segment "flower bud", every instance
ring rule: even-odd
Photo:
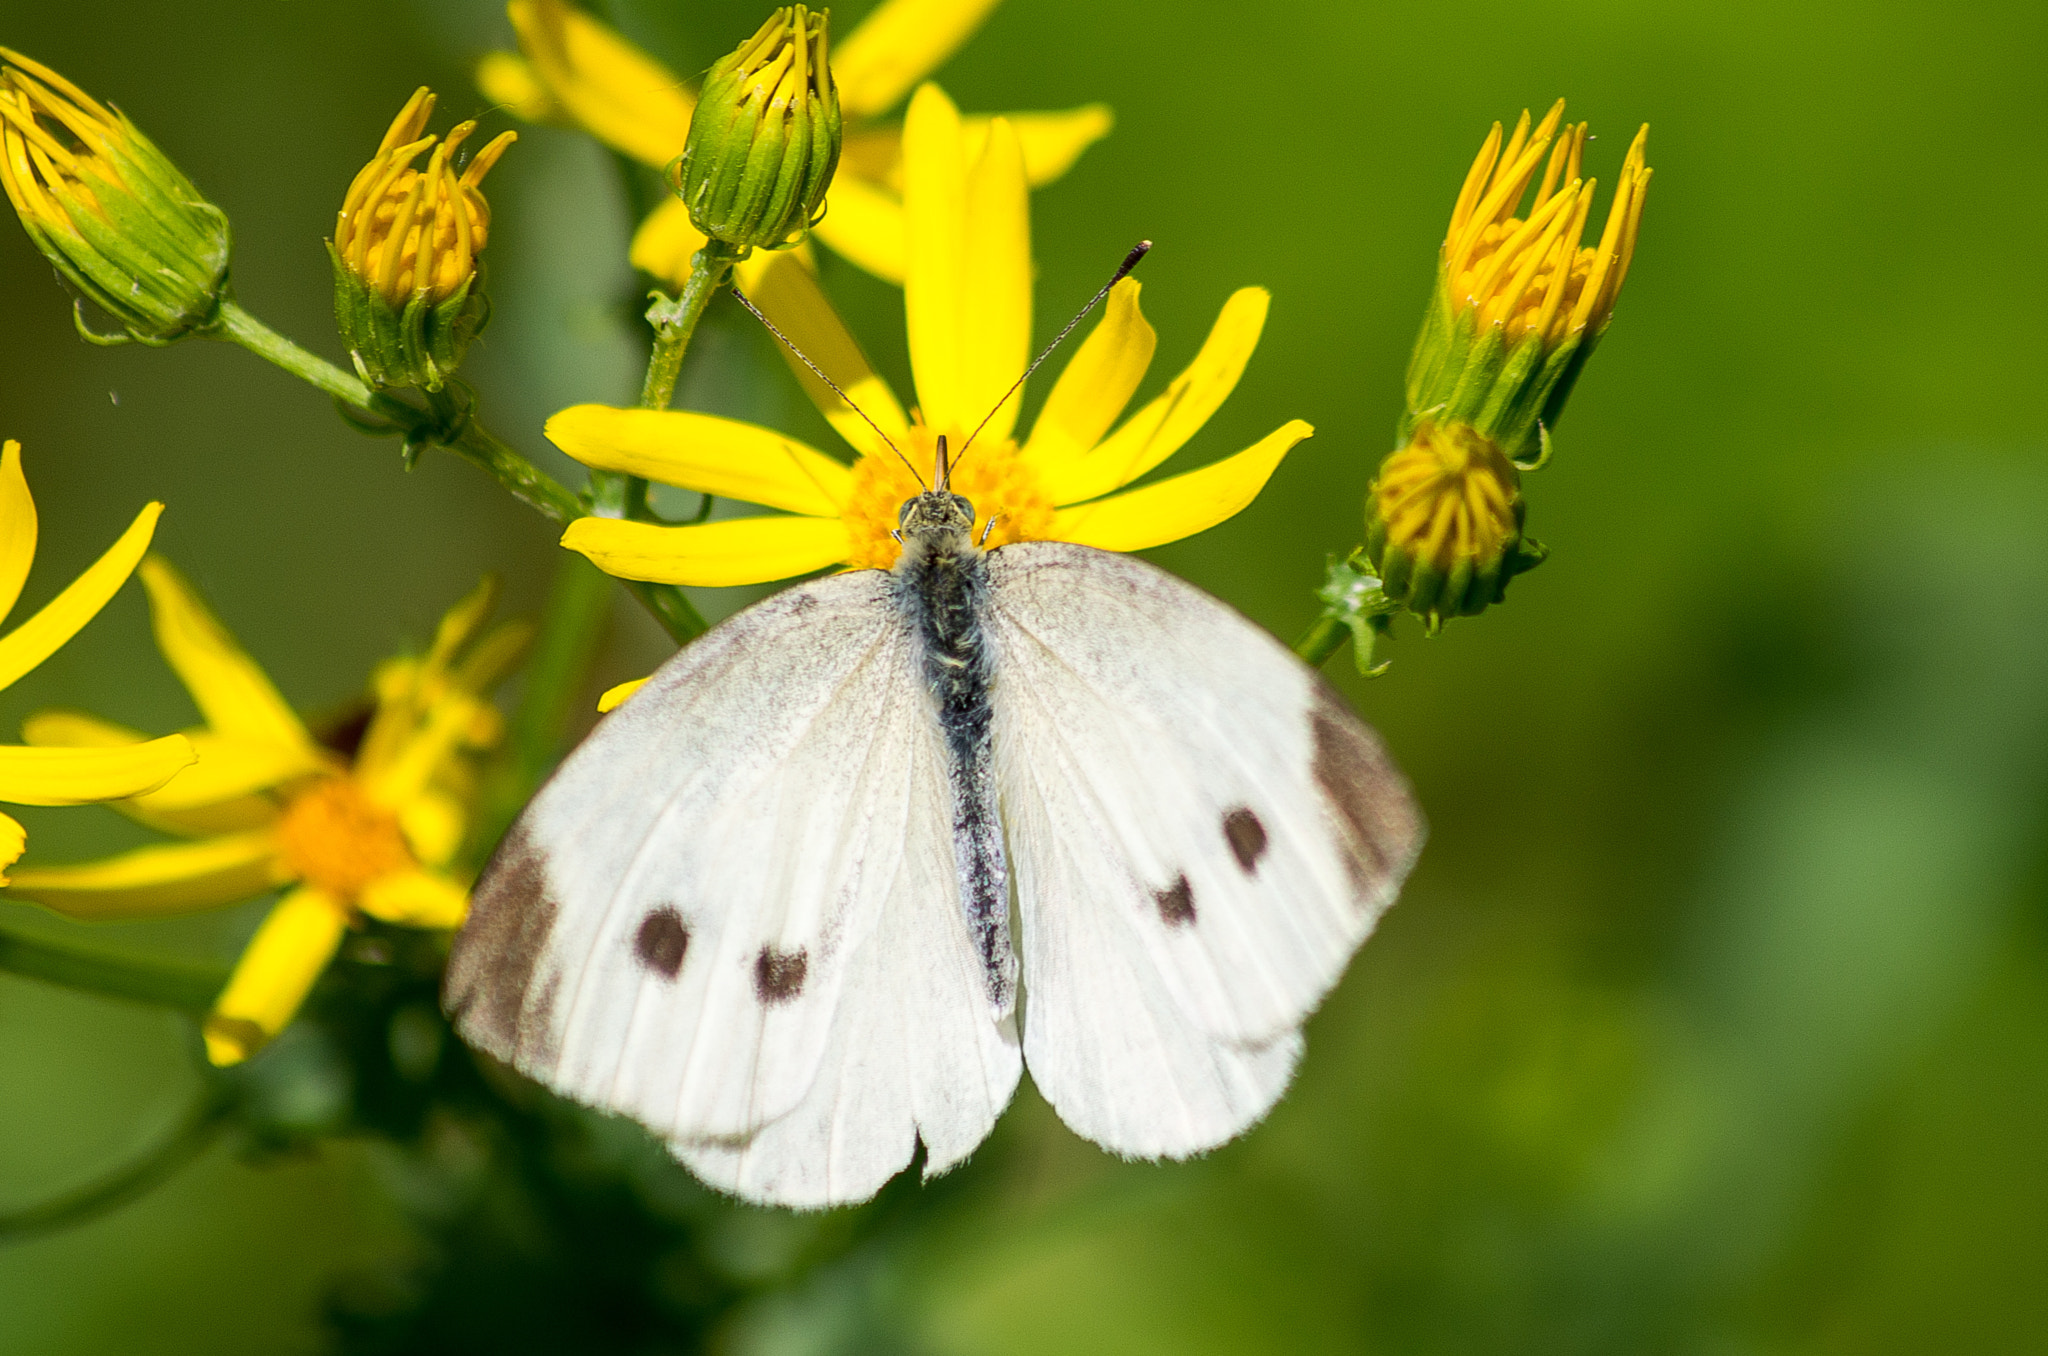
[[[687,206],[693,223],[706,237],[744,253],[756,246],[778,250],[797,244],[823,215],[825,197],[841,153],[841,116],[827,53],[828,13],[799,6],[778,9],[754,36],[710,69],[694,113],[683,155],[668,167],[669,184]]]
[[[1630,146],[1598,245],[1581,247],[1597,183],[1579,177],[1587,127],[1583,123],[1559,129],[1565,105],[1561,99],[1532,134],[1526,110],[1504,147],[1501,125],[1496,124],[1464,182],[1441,252],[1437,286],[1408,370],[1404,441],[1424,420],[1468,425],[1524,469],[1541,463],[1571,387],[1609,321],[1634,251],[1650,170],[1644,165],[1645,126]],[[1527,218],[1516,216],[1540,165],[1543,173]]]
[[[442,140],[422,134],[436,97],[422,86],[394,120],[376,154],[356,177],[346,196],[329,249],[335,277],[337,320],[359,374],[372,386],[440,390],[489,316],[479,260],[489,234],[490,210],[479,185],[517,134],[506,131],[479,150],[458,174],[453,158],[477,124],[461,123]],[[413,168],[422,153],[429,153],[425,169]]]
[[[1418,423],[1409,444],[1387,458],[1366,497],[1366,550],[1387,600],[1425,618],[1434,629],[1446,617],[1475,614],[1503,600],[1508,580],[1541,562],[1545,549],[1522,536],[1524,512],[1517,469],[1500,447],[1467,424]]]
[[[230,234],[228,219],[122,114],[98,102],[53,70],[8,49],[0,48],[0,181],[32,240],[75,290],[115,320],[128,338],[158,345],[214,326],[228,289]]]

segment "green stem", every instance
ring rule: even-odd
[[[1348,625],[1340,619],[1326,614],[1317,620],[1294,647],[1295,653],[1312,667],[1319,668],[1339,650],[1352,633]]]
[[[230,1101],[216,1085],[203,1092],[193,1107],[158,1144],[99,1180],[55,1198],[22,1209],[0,1213],[0,1243],[18,1241],[85,1222],[142,1195],[203,1151],[225,1123]]]
[[[704,311],[718,288],[724,284],[742,254],[714,239],[692,257],[692,272],[675,302],[659,301],[648,311],[648,319],[657,327],[640,401],[642,408],[664,410],[670,405],[686,351]]]
[[[482,790],[474,844],[479,858],[493,848],[557,759],[573,701],[581,691],[610,618],[613,581],[583,557],[565,552],[559,564],[541,622],[537,646],[527,664],[524,690],[509,726],[504,751]]]
[[[208,1010],[229,976],[224,968],[197,963],[123,955],[0,929],[0,970],[103,995],[200,1012]]]
[[[324,391],[354,410],[381,420],[410,439],[435,442],[485,470],[516,498],[558,524],[566,524],[586,512],[583,500],[483,426],[444,392],[428,394],[426,409],[371,390],[360,378],[296,345],[231,300],[223,303],[220,335]],[[629,583],[628,587],[680,645],[702,633],[709,626],[679,589],[669,585]],[[595,483],[592,490],[630,502],[635,496]]]

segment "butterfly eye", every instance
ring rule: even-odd
[[[975,518],[975,510],[973,504],[966,497],[955,494],[949,496],[952,504],[970,525]]]

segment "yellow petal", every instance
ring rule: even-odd
[[[159,788],[198,758],[191,741],[182,735],[174,735],[124,747],[68,748],[0,745],[0,801],[30,805],[78,805],[136,796]]]
[[[1094,502],[1061,509],[1055,515],[1048,537],[1119,552],[1142,550],[1199,533],[1231,517],[1252,502],[1288,450],[1314,432],[1306,422],[1294,419],[1250,448],[1211,466]]]
[[[119,540],[97,561],[47,605],[0,640],[0,688],[7,687],[60,648],[102,609],[132,572],[148,546],[163,506],[156,502],[145,507]]]
[[[0,813],[0,886],[8,885],[9,879],[4,870],[20,858],[25,847],[26,833],[22,825],[10,816]]]
[[[466,828],[465,816],[459,803],[451,796],[430,790],[422,792],[401,808],[398,816],[401,831],[416,858],[429,866],[443,866],[452,859],[461,846]]]
[[[550,417],[544,432],[564,453],[596,469],[623,472],[706,493],[804,514],[836,517],[851,492],[851,474],[845,466],[802,443],[755,424],[687,411],[624,409],[586,403],[566,409]]]
[[[1037,417],[1023,455],[1036,467],[1061,468],[1095,447],[1129,402],[1148,368],[1156,346],[1156,333],[1139,310],[1140,283],[1127,277],[1111,290],[1102,320],[1070,359]]]
[[[600,695],[596,706],[600,713],[608,713],[615,709],[647,683],[651,679],[643,677],[613,686]]]
[[[237,1065],[287,1026],[339,946],[347,924],[347,912],[326,894],[310,886],[291,891],[273,908],[250,941],[203,1027],[208,1059],[217,1066]]]
[[[914,379],[925,423],[940,432],[955,429],[966,415],[962,387],[961,303],[966,291],[966,173],[956,107],[935,85],[925,84],[912,97],[904,132],[906,245],[909,263],[904,283],[907,337]]]
[[[633,266],[679,289],[690,275],[692,256],[705,245],[706,239],[692,224],[687,205],[679,198],[669,196],[641,222],[631,241],[629,259]]]
[[[318,749],[221,738],[203,731],[187,734],[200,758],[156,792],[114,803],[114,808],[146,824],[180,833],[221,833],[256,827],[276,818],[275,802],[258,793],[322,770],[328,763]],[[80,712],[48,710],[35,713],[22,724],[25,743],[47,747],[119,747],[145,743],[148,736]]]
[[[1024,373],[1031,355],[1032,273],[1028,193],[1020,145],[1012,125],[999,118],[991,124],[987,145],[968,172],[966,191],[965,262],[958,329],[961,345],[961,398],[965,403],[961,435],[965,438],[986,417],[985,437],[993,441],[1007,438],[1015,424],[1022,392],[1004,397]]]
[[[832,55],[832,74],[838,86],[842,112],[849,121],[883,112],[894,105],[915,84],[936,69],[976,31],[999,0],[884,0],[854,29]]]
[[[760,583],[802,575],[849,559],[851,539],[841,518],[792,517],[745,517],[680,528],[589,516],[572,522],[562,537],[562,545],[585,555],[606,572],[622,578],[707,587]]]
[[[1087,148],[1108,134],[1114,125],[1114,114],[1107,105],[1098,103],[1063,111],[1015,112],[998,115],[1012,126],[1020,142],[1026,178],[1031,187],[1039,187],[1063,176]],[[963,119],[963,130],[970,155],[976,152],[992,119],[985,116]]]
[[[908,422],[892,390],[876,373],[821,289],[813,272],[788,253],[758,251],[738,268],[738,285],[775,325],[851,399],[851,406],[830,388],[784,345],[778,344],[787,363],[815,405],[852,446],[868,455],[890,455],[882,434],[901,448],[908,439]],[[773,505],[801,512],[838,512],[845,501],[844,492],[832,509],[807,509],[786,502]]]
[[[37,514],[21,467],[19,442],[9,439],[0,450],[0,618],[4,618],[18,599],[31,565],[36,547],[38,526]]]
[[[991,123],[999,116],[1011,123],[1019,138],[1029,185],[1035,189],[1062,176],[1089,146],[1113,129],[1114,114],[1106,104],[1091,104],[1069,110],[962,116],[961,122],[963,151],[970,163],[982,153]],[[901,126],[873,125],[846,132],[835,188],[852,178],[885,195],[892,204],[898,203],[903,186]]]
[[[71,865],[26,867],[13,872],[9,895],[30,900],[70,917],[95,921],[156,917],[211,908],[255,898],[289,878],[278,860],[275,836],[265,829],[190,843],[148,846],[98,861]]]
[[[1263,288],[1241,288],[1226,303],[1197,357],[1167,388],[1100,445],[1061,464],[1049,458],[1039,468],[1047,492],[1055,504],[1070,504],[1097,497],[1132,481],[1176,452],[1211,416],[1233,390],[1261,335],[1270,297]]]
[[[607,26],[560,0],[509,0],[508,12],[534,76],[567,116],[605,144],[659,169],[680,154],[686,141],[694,100],[681,80]]]
[[[828,193],[826,214],[811,231],[813,236],[860,268],[888,282],[903,286],[907,269],[907,249],[903,206],[897,194],[884,186],[849,172],[843,165]]]
[[[210,728],[218,734],[286,745],[309,746],[313,743],[301,722],[259,666],[245,653],[178,572],[159,556],[142,563],[141,574],[152,604],[152,620],[159,647],[188,690]]]
[[[511,52],[493,51],[479,59],[476,71],[477,84],[485,97],[526,121],[543,122],[562,116],[562,110],[527,61]]]
[[[423,870],[412,870],[381,877],[369,882],[357,903],[365,914],[384,921],[417,928],[452,929],[460,926],[468,909],[468,894],[461,886],[443,876]]]

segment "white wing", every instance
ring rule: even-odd
[[[968,1003],[955,966],[971,949],[945,832],[951,821],[939,732],[883,572],[852,572],[789,590],[732,619],[677,655],[577,749],[529,806],[484,874],[448,967],[447,1002],[465,1039],[574,1099],[632,1115],[672,1141],[761,1142],[722,1183],[766,1201],[786,1182],[803,1200],[851,1199],[846,1182],[880,1182],[903,1164],[917,1135],[962,1157],[984,1134],[1017,1078],[1015,1040],[985,997]],[[914,1038],[876,1047],[855,1030],[909,1030]],[[887,1096],[852,1063],[890,1064]],[[810,1166],[783,1162],[821,1154],[831,1164],[820,1188]],[[760,1137],[782,1117],[793,1117],[790,1131]],[[937,861],[926,844],[935,834],[945,846]]]
[[[1063,543],[1004,546],[987,557],[997,675],[994,691],[996,774],[1015,877],[1023,941],[1026,1060],[1040,1089],[1075,1130],[1122,1154],[1180,1157],[1221,1143],[1258,1118],[1282,1092],[1300,1046],[1297,1032],[1397,891],[1422,842],[1421,817],[1378,741],[1314,673],[1257,626],[1195,588],[1136,559]]]

